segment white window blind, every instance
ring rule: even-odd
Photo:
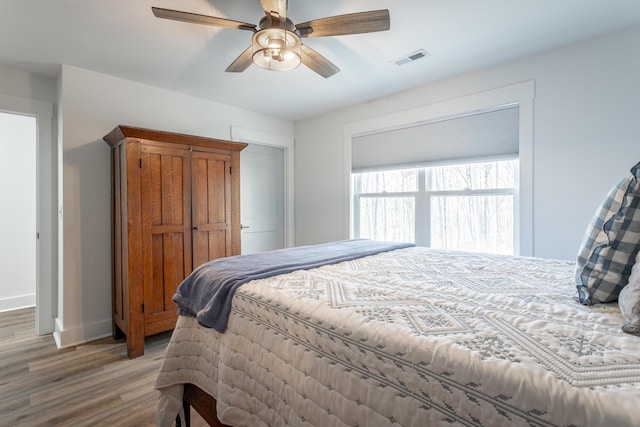
[[[423,165],[446,161],[510,155],[517,156],[519,149],[519,106],[510,106],[422,124],[410,127],[356,137],[352,141],[352,168],[354,172],[391,167]]]

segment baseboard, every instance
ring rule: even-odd
[[[55,341],[58,348],[62,348],[69,347],[97,340],[112,335],[112,320],[109,319],[84,325],[78,327],[65,329],[59,318],[55,318],[55,328],[53,335]]]
[[[9,311],[24,308],[31,307],[35,307],[36,303],[36,293],[32,294],[24,295],[14,297],[0,298],[0,312]]]

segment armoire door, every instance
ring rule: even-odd
[[[143,144],[141,148],[141,196],[144,279],[144,302],[145,336],[173,328],[177,317],[175,305],[172,298],[179,284],[192,270],[191,243],[191,222],[190,151],[183,149],[170,148]]]
[[[232,242],[231,187],[231,162],[229,156],[210,152],[192,152],[191,172],[193,247],[193,264],[194,268],[210,260],[231,255]]]

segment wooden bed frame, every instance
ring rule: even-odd
[[[203,418],[210,426],[217,427],[231,427],[220,422],[217,417],[216,408],[216,399],[195,385],[189,383],[184,384],[183,403],[183,407],[185,415],[185,423],[186,427],[190,427],[190,409],[193,407]],[[181,427],[181,423],[179,415],[176,418],[176,426]]]

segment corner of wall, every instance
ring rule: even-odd
[[[60,318],[55,318],[55,329],[53,335],[56,344],[58,348],[65,348],[111,336],[112,332],[112,320],[108,319],[88,324],[84,324],[78,327],[69,329],[64,329],[64,326]]]

